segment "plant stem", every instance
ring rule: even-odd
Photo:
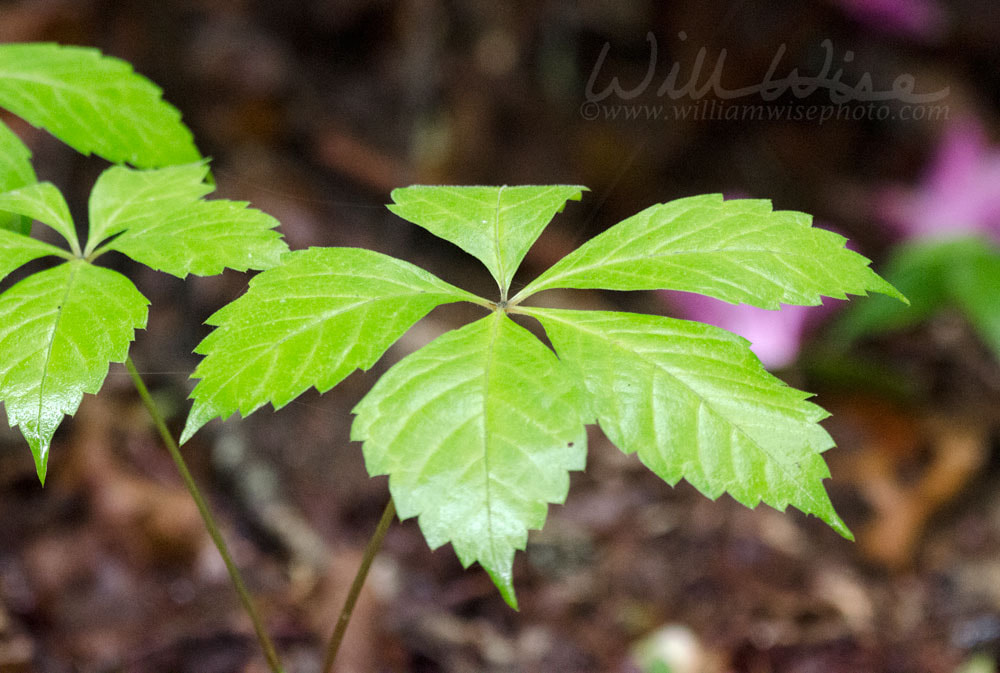
[[[352,615],[354,608],[366,579],[370,568],[391,523],[396,514],[394,503],[390,496],[375,530],[366,547],[362,561],[352,583],[327,648],[327,653],[322,671],[326,673],[332,672],[334,662]]]
[[[265,630],[241,575],[232,558],[227,545],[207,505],[190,472],[174,438],[167,427],[164,419],[142,379],[131,358],[127,356],[125,364],[136,388],[157,429],[198,509],[207,530],[224,562],[245,610],[251,619],[257,637],[272,673],[282,673],[282,668],[275,649]]]

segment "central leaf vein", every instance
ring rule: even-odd
[[[482,424],[483,458],[483,467],[485,487],[484,495],[487,521],[487,527],[491,558],[491,564],[496,564],[498,560],[495,547],[495,540],[492,516],[492,508],[491,479],[489,453],[490,447],[490,413],[492,406],[489,402],[490,398],[490,376],[494,363],[494,351],[502,319],[496,317],[493,322],[487,349],[486,364],[484,368],[482,384],[483,417]]]
[[[54,344],[60,321],[65,313],[65,307],[74,283],[77,274],[80,268],[80,263],[74,263],[71,268],[70,273],[62,299],[56,311],[55,319],[48,337],[48,341],[46,345],[46,353],[39,382],[39,397],[36,421],[41,428],[43,407],[45,400],[44,390],[46,382]]]

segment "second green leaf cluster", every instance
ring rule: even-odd
[[[839,298],[873,291],[906,300],[871,270],[867,259],[845,248],[842,236],[812,227],[808,214],[773,210],[766,200],[725,200],[717,194],[685,198],[649,207],[588,241],[510,297],[510,282],[530,247],[568,200],[579,200],[585,187],[559,185],[508,187],[411,187],[394,190],[391,211],[478,257],[496,279],[500,297],[496,302],[468,293],[407,262],[372,251],[353,248],[314,248],[285,254],[280,265],[252,278],[247,293],[209,318],[215,329],[196,349],[205,356],[195,372],[194,404],[181,440],[185,441],[212,418],[251,413],[269,402],[278,409],[312,387],[324,393],[354,371],[371,367],[399,337],[437,305],[468,300],[489,310],[487,317],[445,334],[393,365],[356,407],[351,439],[361,441],[369,473],[389,475],[389,487],[401,518],[416,517],[431,547],[451,543],[464,566],[477,562],[487,570],[509,604],[516,607],[512,575],[514,552],[525,547],[528,531],[543,526],[548,504],[566,500],[570,471],[585,468],[588,424],[596,423],[619,449],[634,454],[670,485],[684,478],[711,499],[727,493],[750,508],[762,502],[782,510],[790,505],[818,517],[849,538],[821,483],[830,475],[820,454],[834,443],[818,423],[827,413],[765,370],[744,339],[713,326],[654,315],[528,307],[521,302],[544,289],[681,290],[772,309],[785,304],[816,305],[825,296]],[[555,351],[511,318],[513,313],[540,321]]]

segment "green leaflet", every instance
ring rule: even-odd
[[[189,130],[180,120],[179,111],[161,99],[161,90],[146,78],[133,72],[131,65],[124,61],[103,55],[96,49],[45,44],[0,44],[0,107],[6,108],[37,127],[41,127],[83,154],[94,153],[112,162],[127,162],[139,167],[154,167],[195,161],[200,158]]]
[[[7,125],[0,121],[0,193],[36,182],[36,177],[32,166],[30,162],[31,152],[20,139]]]
[[[441,337],[393,366],[356,407],[351,439],[361,442],[370,475],[388,474],[390,489],[401,519],[419,515],[420,528],[432,549],[450,541],[464,566],[478,561],[494,580],[508,604],[517,608],[511,576],[514,552],[525,547],[528,530],[543,526],[548,503],[563,503],[569,486],[568,471],[584,469],[586,453],[586,405],[581,389],[549,349],[499,311]]]
[[[189,274],[212,275],[220,273],[226,268],[240,270],[269,268],[276,265],[288,248],[275,228],[279,223],[272,216],[248,207],[246,202],[201,199],[213,189],[203,181],[209,169],[202,162],[143,171],[114,166],[104,172],[94,187],[89,206],[91,227],[85,254],[90,254],[107,237],[123,232],[97,251],[116,250],[150,267],[182,278]]]
[[[601,428],[611,441],[627,453],[637,452],[641,461],[671,485],[684,478],[712,500],[725,492],[749,508],[762,501],[782,511],[789,503],[804,512],[816,515],[846,537],[852,536],[833,508],[821,482],[830,475],[820,453],[833,446],[833,441],[817,422],[828,415],[820,407],[805,401],[809,394],[793,389],[766,372],[743,339],[713,326],[656,316],[609,312],[544,309],[524,309],[542,323],[560,358],[584,382]]]
[[[15,189],[36,182],[36,177],[30,161],[31,153],[25,145],[7,125],[0,121],[0,193]],[[6,229],[27,235],[30,233],[31,220],[15,214],[0,212],[0,230]]]
[[[555,214],[562,211],[567,200],[579,200],[586,187],[555,185],[551,186],[483,187],[414,186],[394,190],[391,195],[395,203],[387,207],[395,214],[458,246],[484,263],[497,281],[504,299],[515,272],[529,249]]]
[[[909,327],[929,318],[933,314],[947,307],[958,308],[983,339],[1000,357],[1000,303],[997,299],[997,291],[1000,286],[1000,250],[994,242],[978,238],[915,241],[899,246],[886,264],[885,276],[911,299],[912,307],[904,307],[881,296],[851,307],[837,324],[832,335],[834,340],[848,342],[870,334]]]
[[[85,393],[98,393],[111,362],[124,362],[135,330],[145,326],[148,302],[129,280],[117,272],[74,260],[23,279],[0,296],[0,394],[11,426],[18,425],[31,447],[40,479],[44,482],[51,439],[64,415],[75,413]]]
[[[0,229],[0,281],[15,270],[28,262],[48,255],[67,256],[66,252],[47,243],[4,229]]]
[[[189,274],[204,276],[219,274],[227,268],[243,271],[250,269],[266,269],[276,265],[288,248],[275,228],[279,225],[277,220],[263,211],[247,207],[249,203],[224,200],[201,201],[189,209],[176,212],[157,224],[141,231],[132,229],[113,240],[107,247],[111,250],[116,250],[150,267],[182,278]]]
[[[181,438],[182,444],[210,419],[237,412],[247,415],[270,401],[278,409],[312,386],[324,393],[356,369],[369,369],[400,336],[438,304],[478,299],[407,262],[372,251],[352,248],[313,248],[289,253],[280,266],[254,277],[246,294],[211,316],[207,322],[219,326],[195,350],[206,355],[192,376],[201,379],[191,395],[195,402]]]
[[[142,231],[161,223],[164,217],[185,209],[214,190],[204,180],[208,172],[208,166],[203,161],[153,170],[134,170],[123,167],[111,167],[101,174],[93,187],[88,206],[90,227],[85,253],[90,254],[106,239],[125,230]]]
[[[667,289],[697,292],[733,303],[744,303],[775,310],[781,304],[818,305],[823,295],[845,300],[845,293],[864,294],[871,290],[906,301],[903,296],[868,267],[869,260],[843,247],[845,238],[831,232],[811,227],[809,215],[791,211],[771,211],[770,202],[762,200],[723,200],[721,195],[704,195],[675,200],[648,208],[616,225],[577,248],[525,287],[514,300],[551,288],[589,288],[615,290]]]
[[[79,242],[68,207],[60,191],[49,182],[31,184],[0,195],[0,210],[4,210],[37,220],[51,227],[66,239],[74,253],[79,254],[80,249]]]

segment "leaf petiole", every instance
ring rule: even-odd
[[[125,362],[126,367],[139,394],[179,472],[182,479],[194,501],[206,527],[228,570],[231,580],[244,608],[251,619],[256,635],[272,673],[284,673],[273,644],[268,636],[240,572],[233,560],[226,543],[202,494],[191,474],[174,438],[167,427],[164,418],[129,355]]]
[[[373,561],[392,522],[395,518],[396,512],[394,502],[390,496],[374,532],[367,545],[360,565],[346,598],[333,633],[329,642],[323,668],[323,673],[331,673],[338,652],[358,598],[362,589]]]

